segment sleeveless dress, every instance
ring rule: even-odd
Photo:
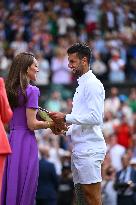
[[[29,129],[27,125],[26,112],[26,108],[33,108],[38,109],[38,100],[40,93],[38,88],[29,84],[26,89],[27,102],[22,104],[13,110],[13,116],[10,122],[10,131],[9,140],[12,152],[12,154],[7,157],[6,164],[4,172],[2,188],[1,205],[34,205],[35,196],[37,187],[38,175],[38,149],[36,140],[34,132]],[[19,96],[19,101],[23,103],[23,97],[21,93]]]

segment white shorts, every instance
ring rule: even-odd
[[[71,159],[71,167],[73,178],[74,184],[79,184],[77,183],[84,184],[90,184],[100,182],[102,181],[101,172],[101,165],[105,157],[105,153],[104,152],[102,153],[91,153],[84,155],[80,155],[82,156],[76,154],[72,154]]]

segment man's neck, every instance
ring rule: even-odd
[[[85,66],[83,69],[83,74],[87,73],[90,69],[89,70],[89,66]]]

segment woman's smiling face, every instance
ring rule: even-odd
[[[34,58],[33,64],[28,68],[27,72],[27,76],[30,80],[35,81],[36,81],[37,73],[38,71],[39,73],[38,64],[38,63],[36,59]]]

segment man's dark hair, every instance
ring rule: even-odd
[[[92,57],[92,49],[88,48],[90,47],[88,46],[84,43],[76,43],[74,44],[70,47],[68,48],[67,53],[70,54],[77,53],[77,54],[80,60],[81,59],[85,57],[86,57],[89,65],[90,63],[90,61]]]

